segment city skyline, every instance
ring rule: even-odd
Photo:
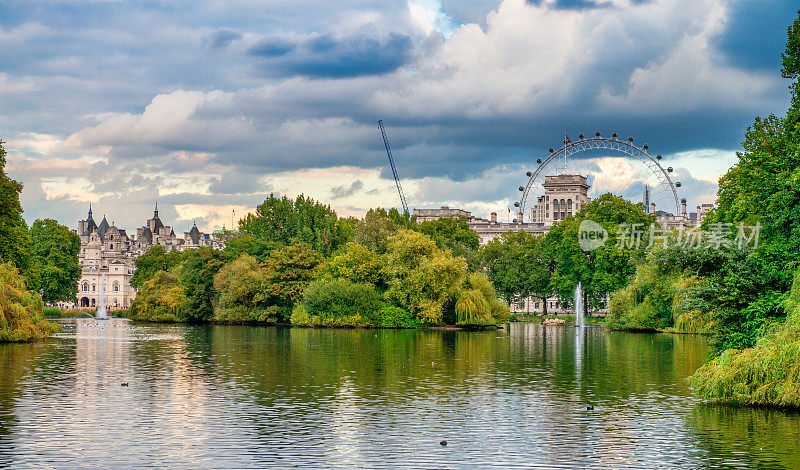
[[[122,227],[132,227],[150,214],[157,199],[164,217],[181,229],[195,221],[205,230],[229,225],[231,210],[243,215],[272,192],[294,196],[301,193],[332,205],[342,216],[362,214],[369,207],[399,205],[376,122],[383,118],[411,207],[457,206],[484,217],[511,205],[534,162],[567,135],[616,132],[646,142],[672,166],[691,207],[713,199],[717,179],[733,162],[745,129],[756,115],[780,114],[788,104],[787,83],[777,73],[786,30],[797,9],[791,2],[487,1],[460,2],[415,0],[392,2],[359,1],[345,8],[323,2],[178,2],[170,5],[103,2],[9,2],[0,7],[0,49],[9,57],[0,73],[0,137],[7,142],[9,174],[25,184],[22,201],[27,222],[50,216],[71,227],[86,214],[89,202]]]

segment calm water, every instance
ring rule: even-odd
[[[572,329],[518,323],[497,332],[325,330],[224,326],[158,326],[79,320],[66,323],[57,338],[38,344],[0,345],[0,468],[110,468],[366,467],[483,468],[487,467],[734,468],[800,468],[800,415],[764,410],[744,410],[700,405],[691,396],[683,380],[701,364],[708,352],[701,337],[616,333],[590,327],[582,338]]]

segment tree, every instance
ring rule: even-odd
[[[239,222],[240,230],[243,234],[284,246],[297,241],[305,243],[326,256],[348,241],[352,235],[352,225],[347,222],[340,222],[336,214],[328,205],[324,205],[302,195],[298,196],[294,201],[284,196],[279,198],[271,194],[257,209],[255,214],[249,214]]]
[[[362,246],[355,243],[349,242],[328,260],[325,273],[334,278],[343,278],[355,283],[366,283],[381,287],[385,284],[385,278],[382,270],[383,266],[383,261],[382,257]]]
[[[3,146],[3,141],[0,141],[0,261],[10,262],[15,266],[31,281],[36,282],[36,275],[29,272],[31,268],[30,258],[31,252],[31,242],[27,226],[22,216],[23,211],[20,202],[20,194],[24,185],[8,177],[5,172],[6,152]]]
[[[377,209],[370,209],[366,214],[363,220],[359,221],[355,227],[355,233],[353,241],[365,247],[378,254],[384,254],[387,249],[389,237],[396,233],[400,229],[409,229],[413,230],[417,228],[415,218],[410,216],[406,213],[402,215],[394,208],[388,211],[378,207]]]
[[[427,221],[420,223],[418,227],[421,232],[431,237],[441,249],[448,249],[452,251],[454,255],[463,257],[467,261],[469,269],[473,270],[478,268],[480,263],[478,255],[478,249],[480,245],[480,239],[477,233],[470,229],[469,225],[466,219],[462,218],[442,218],[431,221]]]
[[[159,245],[155,245],[136,259],[135,264],[136,269],[129,284],[136,288],[141,288],[147,280],[151,279],[157,273],[163,271],[169,271],[175,266],[179,265],[182,260],[182,252],[175,250],[167,252],[163,246]]]
[[[179,277],[188,301],[185,318],[189,321],[209,321],[213,315],[218,293],[214,285],[214,277],[224,265],[225,255],[221,251],[206,247],[202,247],[186,251],[183,255],[184,259],[180,267]]]
[[[37,266],[39,280],[38,287],[45,303],[52,303],[60,301],[74,301],[77,294],[77,284],[81,274],[81,269],[78,263],[78,253],[81,245],[80,238],[66,226],[60,224],[54,219],[35,220],[30,232],[32,244],[33,263]]]
[[[305,290],[302,301],[294,311],[291,318],[294,324],[329,326],[375,326],[382,306],[381,297],[372,284],[356,283],[341,279],[321,279],[311,282]]]
[[[551,280],[552,291],[564,300],[572,298],[575,287],[580,282],[584,292],[584,304],[588,308],[603,308],[609,294],[624,287],[635,273],[636,264],[644,259],[647,240],[637,246],[619,246],[611,242],[619,235],[620,228],[625,224],[633,230],[638,227],[646,233],[656,217],[644,213],[642,207],[609,193],[602,195],[583,207],[579,213],[554,225],[546,235],[556,267]],[[579,226],[586,219],[602,225],[609,232],[609,239],[605,244],[587,253],[582,251],[579,245]]]
[[[389,239],[385,270],[389,279],[389,288],[385,295],[388,300],[414,314],[426,324],[438,325],[444,323],[446,311],[454,311],[455,298],[467,272],[467,267],[465,261],[439,249],[431,238],[421,233],[408,230],[401,230]]]
[[[324,259],[320,254],[305,243],[297,242],[276,250],[264,264],[265,272],[265,279],[261,290],[256,297],[255,301],[265,306],[269,316],[280,321],[288,321],[295,304],[300,301],[307,286],[318,275],[320,265]]]
[[[219,298],[214,311],[214,320],[226,322],[263,322],[273,321],[277,320],[271,317],[262,302],[256,302],[266,281],[266,271],[255,258],[245,253],[238,258],[226,264],[214,277],[214,287],[219,293]]]
[[[242,254],[247,254],[261,262],[265,261],[271,252],[279,246],[277,243],[259,238],[249,235],[241,235],[226,240],[224,251],[230,260],[237,260]]]
[[[45,337],[57,331],[59,327],[43,318],[43,305],[40,295],[28,289],[23,278],[15,267],[8,263],[0,263],[0,343],[9,342],[22,342]]]
[[[143,283],[127,314],[131,319],[144,321],[161,322],[186,322],[189,317],[189,300],[186,295],[185,289],[180,280],[180,266],[177,266],[168,271],[157,271]]]

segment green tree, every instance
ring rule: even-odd
[[[269,311],[263,303],[257,301],[259,294],[267,281],[266,271],[255,258],[245,253],[238,258],[226,264],[216,275],[214,279],[214,286],[219,293],[219,300],[216,305],[214,313],[214,320],[224,322],[273,322],[277,319],[270,316]]]
[[[305,243],[327,256],[349,240],[353,235],[352,224],[346,221],[342,222],[331,208],[302,195],[293,200],[284,196],[279,198],[271,194],[257,209],[255,214],[249,214],[239,222],[241,233],[267,241],[271,241],[284,246],[297,241]]]
[[[136,268],[131,280],[130,284],[137,289],[142,287],[146,281],[150,279],[159,272],[164,271],[169,271],[174,267],[180,264],[182,260],[182,252],[175,250],[167,251],[162,245],[155,245],[146,252],[137,258],[134,263]]]
[[[445,320],[445,312],[454,310],[455,297],[467,273],[467,267],[465,261],[439,249],[431,238],[421,233],[408,230],[401,230],[389,239],[385,270],[389,279],[389,288],[385,295],[394,304],[414,314],[424,323],[435,325],[442,324]]]
[[[35,284],[37,283],[37,275],[30,272],[32,266],[30,262],[31,254],[31,241],[27,226],[22,216],[23,211],[20,202],[20,194],[24,185],[12,179],[5,173],[6,151],[3,146],[3,141],[0,141],[0,260],[14,264],[27,278]]]
[[[292,323],[304,325],[335,326],[377,326],[377,321],[382,306],[381,297],[373,285],[353,282],[346,279],[320,279],[310,283],[305,290],[302,301],[292,314]]]
[[[180,266],[176,266],[168,271],[161,270],[156,272],[148,279],[144,281],[126,315],[133,320],[159,322],[184,322],[188,320],[189,312],[189,300],[186,295],[184,287],[180,280]]]
[[[604,194],[584,206],[579,213],[554,225],[546,235],[555,266],[551,281],[552,291],[563,299],[571,299],[576,285],[581,282],[584,293],[584,304],[589,308],[603,308],[609,294],[624,287],[634,275],[637,263],[643,261],[647,242],[632,247],[618,246],[611,241],[617,238],[619,229],[625,225],[647,231],[656,218],[644,213],[641,206],[610,194]],[[605,244],[587,253],[582,250],[579,244],[579,226],[586,219],[602,225],[609,232],[609,239]]]
[[[308,285],[319,273],[320,264],[325,260],[318,252],[305,243],[297,242],[276,250],[264,264],[265,272],[265,279],[262,289],[254,300],[266,308],[269,316],[281,321],[289,320],[294,305],[302,299],[304,291]]]
[[[237,260],[242,254],[247,254],[260,262],[265,261],[271,252],[279,246],[277,243],[259,238],[249,235],[242,235],[226,240],[224,252],[230,260]]]
[[[449,249],[454,255],[463,257],[467,261],[469,269],[474,270],[478,268],[480,263],[478,252],[480,241],[478,234],[470,228],[466,219],[462,218],[442,218],[431,221],[427,221],[420,223],[418,227],[421,232],[431,237],[441,249]]]
[[[36,266],[39,279],[38,287],[45,303],[52,303],[60,301],[74,301],[77,294],[77,284],[81,274],[81,269],[78,263],[78,253],[80,249],[80,238],[66,226],[60,224],[54,219],[35,220],[30,232],[32,247],[33,262]]]
[[[386,253],[388,245],[388,239],[400,229],[409,229],[413,230],[417,228],[415,218],[410,216],[406,213],[402,215],[394,208],[387,211],[381,208],[371,209],[365,214],[364,219],[358,222],[355,227],[355,233],[353,241],[367,248],[376,253],[381,254]]]
[[[180,272],[179,277],[188,301],[185,319],[190,322],[199,321],[208,321],[212,319],[216,302],[218,297],[218,292],[214,285],[214,277],[224,265],[225,257],[223,252],[207,247],[194,248],[183,253],[184,260],[180,266]]]
[[[381,287],[385,284],[385,278],[382,270],[383,266],[383,261],[382,257],[362,246],[355,243],[349,242],[328,260],[325,272],[333,278],[342,278],[357,283],[370,284]]]

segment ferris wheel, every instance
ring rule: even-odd
[[[682,184],[671,179],[673,168],[661,166],[662,156],[659,154],[653,156],[648,153],[648,145],[636,146],[633,138],[619,139],[615,131],[610,138],[602,137],[600,132],[596,132],[594,136],[587,138],[581,133],[574,142],[565,135],[563,146],[558,149],[550,148],[548,156],[536,160],[537,168],[526,173],[529,179],[525,186],[520,186],[521,199],[513,204],[517,209],[517,222],[523,222],[531,216],[525,212],[530,205],[536,203],[537,198],[545,194],[545,177],[560,175],[580,175],[587,179],[589,198],[593,199],[605,193],[611,193],[635,203],[643,203],[646,212],[651,212],[652,204],[655,204],[655,210],[680,215],[681,208],[677,190]]]

